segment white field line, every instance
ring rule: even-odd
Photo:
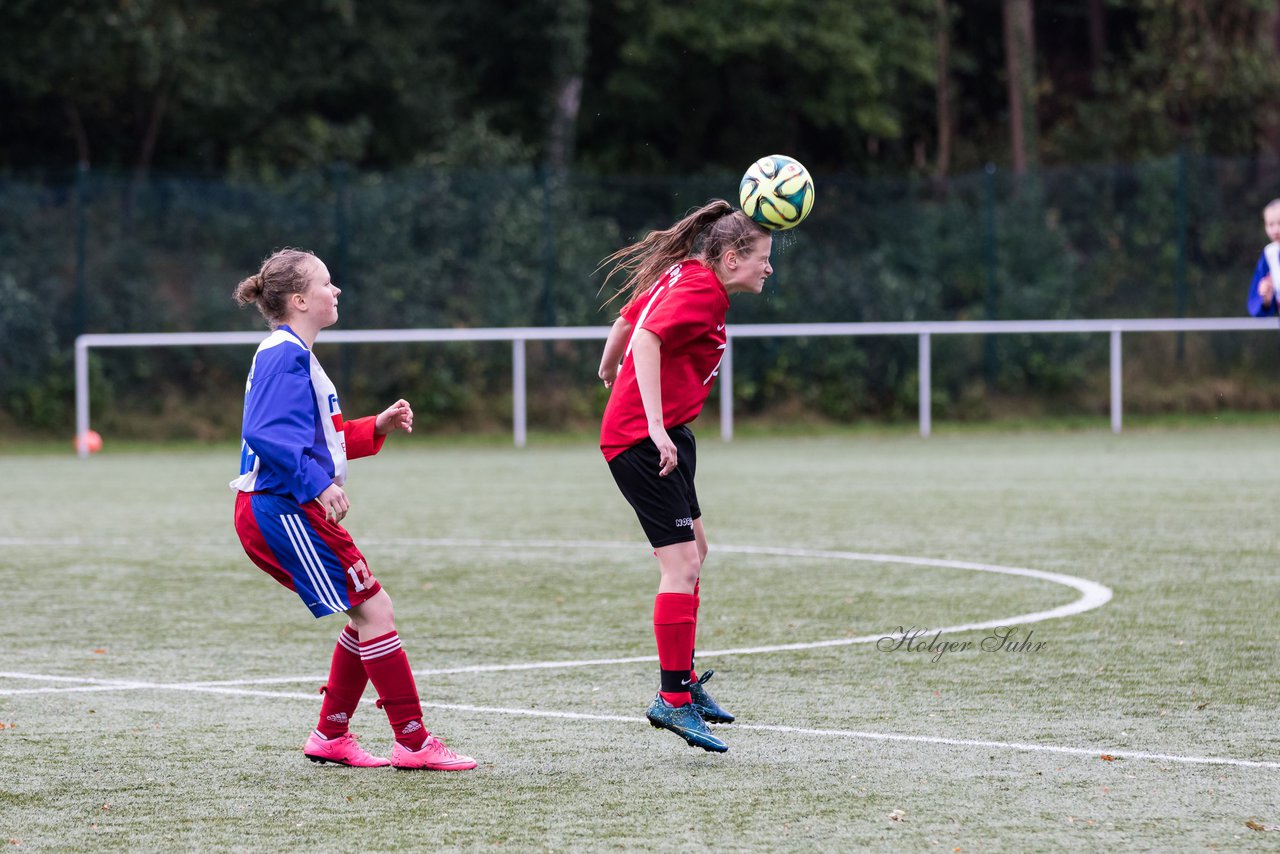
[[[972,562],[867,553],[772,547],[727,545],[712,547],[714,552],[769,555],[857,562],[925,566],[986,572],[1039,579],[1073,588],[1082,594],[1078,599],[1056,608],[1008,617],[927,629],[929,635],[938,632],[947,634],[1001,627],[1010,627],[1070,616],[1100,607],[1112,599],[1112,591],[1104,585],[1080,577],[1031,569]],[[657,655],[633,657],[474,665],[445,668],[414,670],[419,676],[584,667],[654,662]],[[533,541],[529,542],[426,539],[377,540],[379,545],[404,545],[450,547],[547,548],[551,549],[584,548],[635,549],[637,545],[629,543]],[[826,640],[702,651],[697,654],[698,659],[731,655],[747,655],[872,643],[888,638],[901,638],[900,632],[882,632],[877,634]],[[204,684],[273,684],[263,680],[237,680]],[[306,679],[324,682],[324,676]]]
[[[1113,597],[1110,589],[1093,581],[1059,573],[980,563],[866,553],[749,546],[716,546],[714,551],[862,562],[919,565],[988,572],[1034,578],[1071,587],[1081,592],[1081,598],[1057,608],[1006,618],[942,627],[928,631],[957,632],[1027,624],[1076,614],[1102,606]],[[1089,756],[1105,754],[1131,759],[1280,769],[1280,763],[1216,757],[1201,757],[1106,749],[1083,748],[843,730],[763,725],[737,724],[735,729],[870,740],[905,742]],[[324,676],[291,677],[170,684],[60,676],[0,671],[0,678],[34,681],[74,683],[64,688],[0,689],[0,697],[27,694],[147,689],[315,701],[311,693],[281,693],[233,687],[240,685],[285,684],[325,680]],[[577,541],[490,541],[443,539],[390,539],[374,544],[440,547],[541,548],[552,549],[599,548],[636,548],[636,544]],[[415,670],[416,675],[451,674],[542,669],[653,662],[655,655],[619,658],[518,663]],[[426,708],[532,717],[615,722],[641,722],[645,719],[620,716],[424,702]],[[730,655],[745,655],[877,642],[887,635],[881,634],[821,641],[699,652],[700,658]],[[85,545],[79,538],[39,540],[0,538],[0,545]],[[109,544],[128,545],[125,540]]]
[[[1099,607],[1112,599],[1112,591],[1099,583],[1074,576],[1031,569],[981,563],[883,554],[777,547],[724,545],[711,547],[714,552],[764,555],[857,562],[925,566],[986,572],[1033,578],[1070,587],[1083,594],[1077,599],[1057,608],[990,620],[926,629],[930,633],[952,633],[1021,625],[1070,616]],[[444,548],[552,549],[639,549],[636,543],[587,541],[438,539],[424,538],[367,539],[370,544]],[[415,669],[415,676],[522,671],[656,662],[656,655],[626,657],[473,665],[444,668]],[[698,652],[698,659],[731,655],[747,655],[872,643],[887,638],[900,638],[903,633],[888,632],[847,638],[703,651]],[[287,684],[299,682],[323,682],[326,676],[282,677],[188,683],[213,686]],[[82,545],[78,537],[44,541],[22,540],[22,544],[41,544]],[[90,689],[62,688],[23,689],[20,693],[49,693]],[[18,692],[0,688],[0,696]],[[18,541],[0,539],[0,544]]]
[[[911,743],[966,748],[976,748],[1097,758],[1106,755],[1121,759],[1164,762],[1192,765],[1211,765],[1280,770],[1280,762],[1205,756],[1170,754],[1107,748],[1076,747],[864,731],[736,723],[723,731],[750,731],[880,742]],[[422,708],[480,714],[491,714],[548,719],[639,724],[648,722],[639,717],[446,703],[422,702]],[[317,695],[300,692],[277,692],[189,683],[122,683],[120,687],[141,688],[275,699],[304,700],[314,704]],[[47,679],[58,678],[0,672],[0,677]]]

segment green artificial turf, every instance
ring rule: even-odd
[[[972,851],[1277,849],[1280,820],[1279,662],[1280,542],[1273,458],[1280,433],[1252,423],[1154,432],[958,432],[925,440],[898,433],[716,440],[712,423],[700,427],[699,494],[713,551],[703,573],[698,647],[716,673],[711,691],[740,721],[717,729],[732,748],[724,757],[693,750],[642,720],[657,683],[650,618],[657,569],[632,515],[589,441],[516,448],[396,438],[379,457],[353,462],[347,525],[396,603],[398,628],[417,674],[430,728],[481,764],[473,773],[406,773],[312,765],[301,756],[341,618],[313,619],[297,599],[248,563],[230,526],[234,449],[108,450],[89,460],[35,452],[1,457],[0,579],[10,606],[0,629],[0,840],[17,850],[409,851],[435,848]],[[1078,590],[1040,578],[846,556],[757,553],[747,547],[899,556],[1041,570],[1106,584],[1115,598],[1085,613],[1014,627],[1039,648],[983,650],[990,629],[943,633],[959,646],[941,655],[867,643],[717,655],[728,650],[884,636],[902,628],[938,629],[1049,610],[1078,600]],[[389,729],[369,693],[352,726],[375,753],[389,750]]]

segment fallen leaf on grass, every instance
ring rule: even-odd
[[[104,648],[96,648],[91,651],[95,654],[106,654],[108,649]]]
[[[907,819],[905,810],[899,809],[895,809],[888,816],[891,821],[905,822]]]
[[[1272,824],[1262,824],[1251,820],[1245,822],[1246,827],[1256,831],[1280,831],[1280,825]]]
[[[1203,710],[1210,704],[1210,700],[1205,702],[1197,705],[1196,708],[1198,710]]]
[[[1116,757],[1110,754],[1103,753],[1100,757],[1103,761],[1107,761],[1109,762],[1116,761]]]

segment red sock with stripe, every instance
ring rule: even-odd
[[[340,635],[334,650],[327,682],[321,690],[323,697],[319,722],[315,730],[327,739],[340,736],[348,731],[349,721],[362,697],[368,678],[361,659],[358,636],[354,628],[348,624]]]
[[[386,713],[396,741],[412,750],[420,749],[428,734],[423,723],[419,696],[407,656],[402,649],[398,634],[394,631],[360,644],[360,654],[365,669],[379,696],[377,704]]]
[[[686,705],[691,702],[688,690],[689,671],[696,628],[696,607],[694,595],[678,593],[658,593],[655,599],[653,619],[660,667],[660,695],[669,703],[676,706]]]

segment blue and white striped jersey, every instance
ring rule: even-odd
[[[348,456],[342,416],[335,388],[311,350],[288,326],[282,325],[263,341],[256,352],[246,384],[239,477],[230,483],[231,489],[246,492],[263,492],[290,497],[301,504],[311,501],[334,482],[340,486],[346,481]],[[360,419],[367,422],[360,438],[381,445],[372,435],[372,419]],[[376,452],[376,446],[366,450],[366,454]],[[356,422],[345,425],[350,430]]]

